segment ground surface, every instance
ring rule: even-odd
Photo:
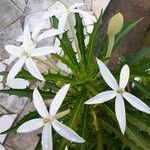
[[[20,35],[22,32],[25,16],[30,15],[28,14],[33,14],[42,10],[46,10],[55,0],[0,0],[0,55],[0,60],[7,58],[8,56],[4,50],[3,46],[7,44],[10,44],[15,42],[16,37]],[[123,14],[126,20],[128,20],[137,17],[144,17],[143,21],[136,27],[133,32],[129,34],[129,35],[122,43],[118,50],[118,53],[123,52],[135,52],[140,49],[143,45],[144,39],[148,30],[150,27],[150,1],[148,0],[135,0],[137,1],[129,0],[112,0],[112,1],[106,11],[104,16],[105,20],[105,22],[108,22],[108,19],[114,14],[118,12],[124,13]],[[8,149],[9,150],[34,150],[38,137],[34,135],[31,133],[32,134],[18,135],[10,135],[7,139],[5,143]],[[17,105],[17,113],[23,115],[31,108],[32,110],[32,104],[23,99],[20,100],[19,99],[16,105]],[[0,103],[2,104],[5,102],[3,101],[7,99],[7,96],[1,94],[0,97]],[[63,0],[70,4],[73,2],[81,2],[81,0]],[[24,107],[26,108],[25,111],[21,112]],[[2,112],[3,108],[0,108],[1,112]],[[90,4],[90,0],[86,0],[89,2]],[[105,30],[106,26],[104,29]]]

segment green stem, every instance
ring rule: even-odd
[[[115,38],[115,36],[110,36],[109,34],[109,40],[107,52],[106,54],[106,58],[109,58],[111,55],[113,49]],[[108,62],[107,60],[106,63]]]
[[[100,127],[98,123],[97,117],[95,112],[93,108],[92,111],[93,121],[95,128],[96,132],[97,144],[97,148],[95,149],[99,150],[103,150],[103,145],[102,136],[102,132]]]

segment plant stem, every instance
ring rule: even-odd
[[[114,44],[115,36],[110,36],[109,34],[109,40],[108,47],[106,55],[106,58],[109,58],[111,55],[113,48]],[[108,62],[107,60],[106,63]]]
[[[102,131],[99,129],[101,129],[98,123],[97,117],[95,112],[93,108],[92,110],[93,121],[95,128],[96,132],[97,144],[97,148],[95,149],[99,150],[103,150],[103,146],[102,137]]]

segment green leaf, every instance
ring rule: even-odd
[[[148,48],[144,48],[141,50],[136,54],[132,56],[132,59],[130,59],[130,63],[131,65],[135,65],[136,64],[141,62],[139,61],[142,61],[145,57],[150,56],[150,47],[146,47]]]
[[[75,83],[75,80],[74,80],[68,76],[64,76],[60,74],[59,73],[55,74],[49,72],[48,74],[43,77],[47,80],[45,81],[57,81],[55,82],[60,81],[67,83]]]
[[[142,79],[147,79],[145,80],[150,81],[150,74],[147,72],[141,71],[139,67],[138,70],[133,67],[133,70],[131,67],[131,74],[130,78],[133,79],[136,77],[138,77]]]
[[[52,16],[51,19],[53,28],[57,29],[58,27],[59,22],[58,18],[55,17],[57,16]]]
[[[141,134],[139,130],[137,130],[137,127],[132,125],[128,123],[128,126],[126,128],[126,132],[124,133],[126,133],[123,139],[120,135],[119,137],[125,145],[129,146],[131,150],[132,148],[133,150],[132,144],[129,142],[132,141],[138,146],[136,147],[140,147],[144,149],[145,150],[149,150],[149,146],[150,146],[147,141],[144,141],[144,138]],[[110,117],[115,121],[116,119],[115,114],[108,106],[104,105],[107,112]],[[111,127],[109,127],[113,130],[114,130],[116,135],[118,136],[118,133]],[[127,135],[127,140],[126,138]]]
[[[59,38],[60,42],[60,44],[65,54],[68,58],[76,70],[78,70],[78,63],[76,57],[76,53],[75,53],[73,48],[72,45],[72,44],[67,35],[67,32],[63,33],[63,34],[62,38]]]
[[[137,88],[149,97],[150,97],[150,89],[149,91],[143,86],[145,85],[143,85],[138,82],[134,80],[132,82],[134,83]]]
[[[149,123],[147,126],[146,122],[143,122],[141,117],[140,119],[138,116],[135,116],[135,117],[131,115],[128,113],[127,116],[128,121],[132,124],[138,127],[140,130],[145,132],[148,133],[149,137],[150,135],[150,128]],[[145,119],[144,116],[143,119]]]
[[[74,70],[74,65],[71,63],[69,59],[66,58],[68,57],[63,56],[61,57],[60,55],[56,54],[52,54],[53,56],[54,57],[59,60],[63,63],[67,65],[69,69],[70,68],[73,72]]]
[[[140,130],[136,130],[135,126],[127,124],[129,125],[126,127],[126,134],[127,134],[129,139],[133,140],[136,144],[137,146],[143,148],[143,150],[149,150],[150,148],[150,144],[145,140],[144,139],[144,138],[139,131]],[[150,143],[150,140],[149,141]]]
[[[125,136],[117,129],[115,127],[113,124],[111,124],[103,119],[102,118],[100,119],[102,123],[105,128],[105,130],[109,132],[113,132],[116,136],[118,138],[123,142],[124,146],[128,147],[132,150],[137,150],[137,146],[132,142],[129,140],[127,140],[129,139]]]
[[[75,104],[74,102],[74,106],[70,114],[70,116],[68,122],[69,123],[66,123],[68,127],[69,127],[75,131],[77,130],[78,123],[80,122],[81,114],[82,111],[83,113],[84,105],[84,101],[85,93],[81,94],[80,94],[75,97],[74,100]],[[66,139],[61,139],[58,144],[57,150],[58,149],[64,149],[66,144],[67,144],[68,141],[64,140]]]
[[[86,62],[86,48],[84,40],[85,40],[84,32],[84,28],[83,24],[82,19],[78,13],[75,14],[76,22],[75,28],[76,30],[76,34],[78,42],[78,45],[80,50],[81,56],[85,64]]]
[[[32,99],[33,91],[34,90],[28,89],[10,89],[6,90],[0,90],[0,92],[5,93],[12,95],[16,95],[20,97],[28,97]],[[49,99],[54,97],[55,93],[54,93],[50,91],[43,91],[39,90],[39,91],[44,99]]]
[[[100,34],[102,23],[102,16],[101,14],[97,22],[95,23],[94,24],[93,32],[90,34],[89,38],[89,42],[87,46],[87,68],[89,69],[92,62],[93,56],[94,56],[94,52],[97,42],[98,38]]]
[[[87,126],[88,122],[87,124],[88,120],[88,109],[89,111],[88,106],[85,106],[87,107],[83,110],[85,111],[83,115],[83,122],[82,123],[83,125],[81,137],[84,139],[85,139],[85,142],[88,136],[88,131],[87,133],[88,127]],[[84,143],[78,146],[80,147],[78,149],[82,150],[86,150],[87,146],[86,142]]]
[[[115,40],[114,49],[117,48],[120,43],[127,34],[142,20],[142,18],[139,19],[138,17],[137,19],[131,20],[126,24],[124,26],[120,32],[116,35]]]

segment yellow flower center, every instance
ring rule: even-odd
[[[56,118],[52,116],[44,118],[43,119],[44,124],[49,123],[47,122],[51,122]]]
[[[25,50],[22,54],[22,57],[28,58],[31,57],[31,53],[26,51]]]
[[[43,120],[44,124],[45,124],[51,121],[50,118],[44,118]]]
[[[117,91],[118,94],[123,94],[125,92],[124,88],[119,88]]]

